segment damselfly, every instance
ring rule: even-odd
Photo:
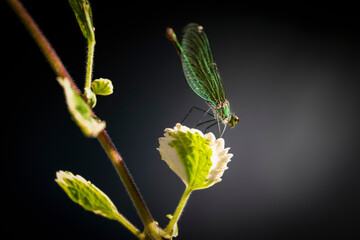
[[[215,120],[217,120],[220,130],[220,120],[224,126],[221,136],[224,133],[226,126],[233,127],[238,123],[239,119],[230,109],[230,103],[226,98],[224,88],[216,65],[213,60],[209,42],[202,26],[194,23],[191,23],[185,26],[181,44],[178,41],[175,33],[172,28],[167,28],[166,35],[175,47],[181,59],[183,71],[186,79],[189,85],[194,92],[202,98],[203,98],[213,112]]]

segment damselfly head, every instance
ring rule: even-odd
[[[239,118],[235,115],[233,114],[228,118],[230,118],[228,122],[227,123],[229,126],[230,127],[232,128],[233,127],[239,122]]]

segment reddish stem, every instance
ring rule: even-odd
[[[144,224],[146,229],[152,231],[150,232],[159,231],[135,183],[122,158],[116,149],[105,129],[98,135],[98,139],[102,146],[105,150],[117,171],[137,210]],[[30,15],[18,0],[8,0],[9,4],[25,26],[37,44],[55,72],[58,76],[69,79],[72,87],[77,93],[81,95],[81,93],[53,48]],[[96,115],[92,112],[94,116]]]

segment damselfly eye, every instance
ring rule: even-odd
[[[239,121],[239,118],[236,116],[232,115],[230,120],[229,120],[228,124],[230,127],[234,127]]]

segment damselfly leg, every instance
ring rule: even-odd
[[[208,116],[214,117],[214,115],[210,113],[209,112],[210,108],[206,111],[200,108],[193,106],[186,115],[181,122],[182,125],[183,123],[187,118],[189,115],[194,109],[200,111],[204,113],[204,114],[200,119],[198,122],[199,123],[205,115],[210,115]],[[196,126],[198,126],[197,124]]]
[[[213,123],[212,122],[216,121],[216,119],[209,119],[211,120],[207,120],[203,122],[199,123],[195,126],[195,128],[205,124],[207,123],[212,123],[212,124],[211,125],[211,126],[215,124],[217,124],[215,123],[217,122]]]
[[[206,134],[209,129],[217,124],[218,124],[218,130],[220,137],[222,136],[225,130],[226,126],[225,124],[221,124],[223,123],[221,118],[217,115],[215,111],[214,110],[212,115],[212,113],[210,113],[211,108],[212,110],[214,109],[210,107],[207,111],[197,107],[193,106],[189,111],[181,122],[182,125],[184,121],[185,121],[193,110],[196,110],[204,113],[202,117],[199,119],[197,123],[193,128],[197,128],[204,125],[206,126],[204,130],[204,134],[205,132]],[[211,117],[211,119],[207,120],[201,122],[201,120],[207,115]],[[223,129],[221,129],[221,125],[223,125]],[[207,127],[206,124],[209,124]]]
[[[197,127],[208,123],[212,123],[211,124],[207,126],[204,130],[204,133],[208,133],[206,132],[212,127],[217,124],[217,120],[215,119],[211,119],[206,121],[196,124],[198,125],[194,126]]]
[[[212,123],[211,124],[207,126],[204,130],[204,134],[205,132],[206,134],[209,129],[217,124],[218,124],[218,129],[220,137],[224,134],[226,127],[226,125],[224,124],[220,124],[221,120],[217,119],[213,118],[215,119],[212,119],[199,123],[194,127],[197,127],[208,123]],[[221,131],[221,125],[223,125],[223,129]]]

